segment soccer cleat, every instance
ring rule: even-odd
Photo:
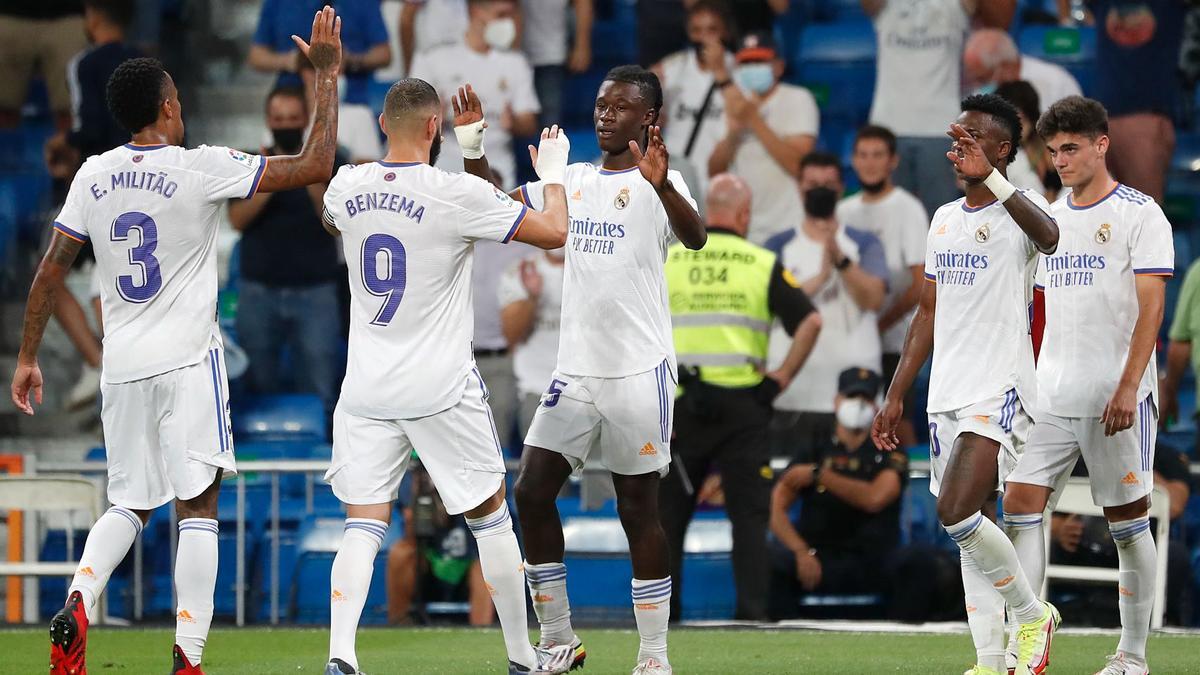
[[[980,665],[974,665],[971,669],[964,671],[963,675],[1000,675],[1000,673],[994,669]]]
[[[172,671],[172,675],[204,675],[200,667],[191,665],[186,656],[178,645],[175,645],[173,649],[174,664]]]
[[[632,675],[672,675],[673,672],[669,664],[663,664],[653,658],[648,658],[637,665],[632,672]]]
[[[572,662],[569,670],[576,670],[584,667],[587,656],[586,650],[580,638],[576,634],[570,643],[570,647],[572,654]],[[560,646],[553,642],[535,644],[535,649],[552,649]]]
[[[1045,609],[1042,617],[1035,621],[1021,624],[1018,630],[1018,656],[1015,675],[1042,675],[1048,667],[1052,640],[1054,634],[1061,622],[1061,618],[1056,608],[1048,602],[1044,602]]]
[[[534,647],[537,664],[531,668],[509,660],[509,675],[560,675],[575,668],[575,647],[579,641],[577,637],[571,645],[559,645],[547,647],[539,646]]]
[[[1101,670],[1094,675],[1149,675],[1150,671],[1148,666],[1145,660],[1122,652],[1117,652],[1116,654],[1108,656],[1107,665]]]
[[[366,675],[341,659],[336,658],[332,658],[325,668],[324,675]]]
[[[88,622],[82,596],[79,591],[74,591],[70,595],[62,610],[55,614],[50,623],[50,673],[57,675],[86,675],[86,638]]]

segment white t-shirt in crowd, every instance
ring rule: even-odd
[[[724,113],[724,97],[719,89],[713,89],[714,77],[710,72],[701,69],[696,50],[690,48],[673,53],[662,59],[663,81],[663,128],[664,140],[673,162],[685,159],[692,165],[699,185],[692,187],[695,194],[702,195],[708,181],[708,161],[715,147],[728,131]],[[697,118],[707,96],[709,104],[702,119],[690,154],[686,154],[688,143],[697,125]],[[727,67],[731,70],[734,66],[732,54],[726,54]]]
[[[518,392],[523,395],[530,394],[540,394],[548,388],[555,368],[559,345],[564,269],[564,264],[553,264],[542,252],[523,258],[533,262],[542,279],[542,291],[538,298],[532,329],[524,342],[513,347],[513,367]],[[521,279],[520,260],[508,268],[500,278],[497,292],[500,310],[515,302],[529,299],[529,294]]]
[[[500,173],[504,186],[515,186],[516,178],[511,133],[502,127],[501,120],[506,107],[514,114],[541,112],[533,84],[532,69],[522,52],[510,50],[490,50],[483,54],[470,48],[461,39],[455,43],[436,47],[415,56],[411,76],[429,82],[438,92],[443,104],[443,143],[437,166],[447,171],[463,171],[463,161],[453,128],[453,116],[450,100],[460,86],[469,82],[479,97],[488,123],[485,139],[485,151],[490,167]]]
[[[1046,325],[1037,368],[1039,410],[1063,417],[1099,417],[1116,389],[1128,355],[1133,331],[1139,312],[1135,278],[1139,275],[1172,276],[1175,265],[1171,224],[1153,199],[1134,189],[1118,184],[1104,197],[1088,206],[1077,206],[1067,197],[1054,203],[1050,209],[1059,226],[1060,238],[1056,253],[1040,258],[1036,283],[1046,292]],[[1156,354],[1152,353],[1137,390],[1137,402],[1157,392]]]
[[[451,174],[419,162],[391,163],[378,162],[340,168],[324,195],[325,219],[339,229],[350,278],[351,316],[347,370],[338,405],[347,413],[374,419],[411,419],[436,413],[456,405],[462,396],[464,379],[474,366],[471,275],[474,241],[484,239],[507,243],[517,231],[528,209],[481,179],[464,173]]]
[[[1000,203],[994,201],[977,208],[967,208],[964,197],[940,207],[932,220],[928,237],[925,270],[926,279],[937,284],[933,360],[927,411],[933,413],[956,410],[1003,395],[1014,387],[1027,410],[1037,402],[1029,311],[1037,249]],[[1023,195],[1048,213],[1049,203],[1037,192],[1025,191]]]
[[[926,241],[929,219],[922,204],[914,195],[896,185],[885,197],[875,203],[864,200],[865,193],[860,192],[841,201],[836,209],[837,220],[847,226],[874,234],[882,242],[888,270],[888,289],[883,308],[887,309],[912,286],[911,266],[924,266]],[[883,353],[900,354],[909,322],[915,312],[915,308],[892,326],[881,336]]]
[[[414,55],[427,51],[438,46],[460,42],[469,24],[467,8],[467,0],[402,0],[406,4],[410,4],[420,6],[415,18],[414,37],[416,44],[413,50]]]
[[[499,350],[509,347],[503,333],[499,316],[500,305],[497,298],[496,289],[504,273],[511,265],[532,253],[536,249],[520,242],[500,243],[481,239],[475,246],[475,258],[472,274],[472,286],[474,293],[474,348],[478,350]]]
[[[1074,95],[1083,95],[1080,86],[1071,73],[1061,66],[1033,57],[1022,55],[1020,66],[1020,79],[1029,82],[1038,94],[1040,111],[1044,112],[1054,103],[1063,98]]]
[[[609,171],[585,162],[568,165],[565,184],[570,224],[566,252],[560,340],[557,369],[566,375],[615,378],[646,372],[669,360],[674,371],[675,355],[664,268],[667,248],[673,236],[667,214],[655,190],[635,167],[622,171]],[[543,209],[543,184],[539,181],[521,187],[522,198],[532,208]],[[667,176],[677,191],[695,208],[695,204],[679,172],[670,169]]]
[[[746,130],[728,170],[744,179],[752,190],[752,212],[747,239],[752,242],[761,245],[774,234],[799,226],[803,214],[802,203],[794,176],[771,156],[765,147],[751,131]],[[805,88],[781,82],[761,105],[760,114],[768,127],[781,137],[804,135],[817,136],[819,129],[819,112],[813,95]]]
[[[870,117],[871,123],[887,127],[900,137],[943,137],[948,124],[960,114],[961,60],[965,36],[969,26],[969,18],[960,0],[888,0],[874,19],[878,47],[876,84]]]
[[[220,333],[216,321],[218,281],[217,268],[217,237],[227,199],[251,197],[255,192],[269,160],[224,147],[202,146],[192,150],[177,146],[126,144],[89,158],[77,172],[53,228],[76,241],[92,241],[98,272],[104,324],[102,376],[105,382],[117,384],[146,378],[201,362]]]
[[[565,64],[568,54],[568,14],[572,6],[570,0],[520,0],[523,25],[523,50],[533,66],[554,65]]]

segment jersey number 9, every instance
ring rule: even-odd
[[[148,214],[134,211],[123,213],[114,220],[111,228],[110,239],[115,243],[129,240],[131,231],[138,230],[140,242],[128,251],[128,260],[130,265],[140,269],[140,275],[119,275],[116,280],[116,286],[119,294],[125,301],[138,304],[147,302],[155,296],[161,289],[163,282],[159,261],[153,255],[158,243],[156,223]]]
[[[369,236],[363,241],[362,250],[361,269],[364,288],[373,295],[387,298],[370,324],[378,326],[387,326],[392,320],[401,302],[406,287],[406,257],[404,245],[396,238],[390,235],[378,233]]]

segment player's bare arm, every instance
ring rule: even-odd
[[[630,141],[629,147],[641,174],[654,188],[665,209],[672,229],[676,236],[688,249],[697,250],[703,247],[707,240],[707,231],[701,217],[688,201],[677,191],[668,178],[669,156],[662,138],[660,127],[656,125],[649,128],[647,146],[644,154],[635,141]]]
[[[23,331],[17,366],[12,380],[11,393],[13,404],[26,415],[34,415],[33,403],[42,404],[42,376],[37,360],[37,355],[48,321],[53,314],[57,295],[63,287],[65,278],[83,245],[82,242],[55,231],[47,251],[38,267],[28,298],[24,318]]]
[[[1100,420],[1105,427],[1106,436],[1111,436],[1132,426],[1135,419],[1138,387],[1156,344],[1158,332],[1163,318],[1165,299],[1165,277],[1152,275],[1135,275],[1139,314],[1135,324],[1127,357],[1117,388],[1106,405]]]
[[[336,148],[338,100],[337,82],[342,60],[342,48],[340,36],[341,20],[331,7],[327,6],[314,16],[310,43],[297,36],[291,36],[301,53],[311,61],[316,71],[314,117],[310,133],[300,154],[274,157],[270,158],[258,188],[258,192],[271,192],[292,189],[310,184],[329,180],[332,173]]]
[[[946,134],[954,141],[947,157],[968,181],[984,182],[995,197],[999,199],[1012,218],[1041,252],[1048,254],[1055,252],[1058,243],[1059,235],[1057,224],[1045,211],[1008,183],[1002,172],[991,164],[972,131],[955,122]],[[996,181],[997,187],[991,182]]]
[[[500,187],[483,151],[483,136],[488,125],[484,117],[481,101],[469,83],[465,83],[451,98],[455,133],[463,154],[465,172],[484,179],[496,186]],[[519,199],[518,191],[514,190],[508,194],[515,199]],[[532,157],[535,152],[533,146],[529,146]]]
[[[914,317],[907,330],[898,366],[888,389],[883,406],[877,415],[872,426],[871,435],[874,442],[881,449],[890,451],[899,448],[899,439],[896,430],[903,416],[903,399],[933,349],[934,321],[936,306],[936,283],[928,279],[923,284],[921,299]]]

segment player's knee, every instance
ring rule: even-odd
[[[535,481],[530,480],[527,473],[522,472],[513,486],[514,496],[518,511],[518,515],[535,513],[546,506],[546,500],[541,490]]]
[[[620,521],[627,533],[652,524],[657,526],[658,520],[657,495],[652,494],[648,495],[639,494],[618,496],[617,505],[617,511]]]
[[[1003,500],[1005,514],[1038,514],[1044,511],[1048,502],[1049,490],[1044,487],[1022,483],[1007,483]]]
[[[1103,510],[1106,518],[1110,523],[1136,519],[1147,515],[1149,511],[1150,501],[1149,495],[1132,502],[1124,505],[1111,507],[1104,507]]]
[[[502,483],[499,490],[479,505],[463,514],[468,518],[481,518],[497,512],[504,503],[505,490]]]
[[[943,526],[949,526],[962,521],[980,509],[977,504],[972,507],[968,506],[961,500],[948,497],[944,493],[938,497],[936,508],[939,521]]]

